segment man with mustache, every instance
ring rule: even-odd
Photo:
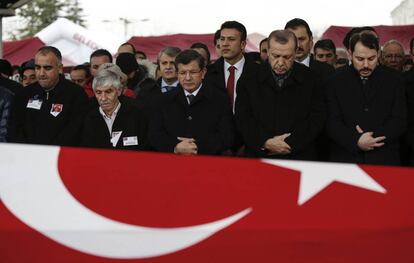
[[[268,63],[264,63],[248,80],[238,87],[238,96],[236,100],[236,121],[246,146],[246,155],[250,157],[311,160],[316,160],[317,156],[315,144],[316,139],[324,127],[326,118],[326,109],[323,103],[322,89],[316,78],[309,68],[295,61],[297,42],[295,35],[287,30],[275,30],[268,37]]]
[[[328,93],[328,134],[332,141],[331,154],[331,161],[344,162],[391,165],[400,165],[399,140],[406,127],[406,105],[403,80],[398,73],[378,65],[380,47],[378,39],[372,33],[363,32],[354,35],[350,41],[350,52],[352,60],[352,65],[344,66],[330,80],[327,87]]]
[[[11,125],[12,129],[11,134],[11,141],[15,142],[41,144],[56,145],[67,145],[71,146],[79,144],[81,126],[83,118],[87,110],[87,96],[81,87],[65,79],[63,75],[62,55],[57,48],[50,46],[44,46],[38,50],[35,56],[35,71],[37,82],[30,85],[25,88],[21,96],[17,97],[16,104],[12,113]]]
[[[294,18],[286,23],[285,28],[286,29],[294,33],[296,37],[298,42],[298,46],[296,52],[296,61],[310,68],[316,75],[321,81],[325,81],[334,71],[333,67],[324,63],[318,61],[311,55],[311,51],[313,46],[313,35],[308,24],[305,20],[298,18]]]

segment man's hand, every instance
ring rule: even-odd
[[[357,144],[359,148],[363,151],[370,151],[375,149],[376,148],[381,147],[385,144],[384,143],[383,141],[387,138],[385,136],[373,137],[373,132],[364,132],[357,124],[356,128],[357,132],[361,134]]]
[[[291,153],[291,148],[284,140],[291,135],[289,134],[291,133],[285,133],[285,134],[278,136],[276,136],[267,140],[264,145],[264,148],[269,151],[269,155],[276,155],[274,154],[285,155]]]
[[[181,141],[176,145],[174,153],[175,152],[176,154],[189,155],[196,155],[198,149],[194,139],[193,138],[177,137],[178,141],[179,140]]]

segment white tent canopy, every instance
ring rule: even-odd
[[[60,18],[35,35],[47,45],[54,46],[60,50],[62,54],[64,66],[71,66],[88,62],[90,54],[95,50],[101,48],[106,49],[113,54],[115,53],[119,45],[122,44],[122,40],[114,36],[106,34],[99,34],[95,32],[91,32],[84,28],[64,18]]]

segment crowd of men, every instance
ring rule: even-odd
[[[260,44],[260,52],[245,53],[247,32],[245,26],[236,21],[225,21],[215,35],[214,44],[220,57],[212,63],[209,50],[204,43],[195,43],[185,51],[175,47],[165,47],[159,52],[156,65],[148,62],[144,53],[136,50],[129,42],[120,46],[115,60],[107,50],[100,49],[92,52],[89,62],[71,68],[69,81],[63,74],[62,57],[59,50],[50,46],[40,48],[34,58],[20,66],[21,84],[9,79],[6,73],[0,79],[0,142],[8,142],[156,151],[187,155],[199,154],[344,162],[391,165],[414,165],[414,70],[409,68],[402,44],[396,40],[388,40],[381,49],[378,35],[372,27],[353,28],[344,38],[345,49],[337,49],[331,39],[322,39],[313,44],[312,32],[306,21],[296,18],[287,22],[285,28],[271,32]],[[414,58],[414,37],[410,44],[410,53]]]

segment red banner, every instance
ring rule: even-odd
[[[414,170],[408,168],[326,163],[208,157],[186,157],[164,154],[65,148],[3,144],[0,148],[0,262],[167,262],[372,262],[414,262],[414,209],[412,202],[414,195]]]

